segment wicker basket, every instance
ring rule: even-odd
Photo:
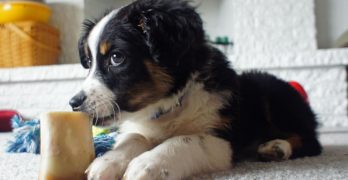
[[[26,66],[43,65],[56,64],[58,61],[58,57],[60,52],[59,43],[59,34],[58,30],[49,25],[42,23],[30,21],[23,22],[9,23],[4,24],[0,24],[0,67],[11,67]]]

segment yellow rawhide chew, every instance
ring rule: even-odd
[[[51,112],[42,114],[40,118],[41,123],[41,166],[39,178],[41,180],[80,180],[87,179],[84,172],[95,157],[92,135],[91,123],[89,118],[86,114],[79,112]]]

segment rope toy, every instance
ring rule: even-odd
[[[14,133],[13,140],[10,140],[6,149],[6,152],[13,153],[29,153],[40,154],[40,123],[39,119],[35,119],[26,121],[24,121],[20,116],[16,115],[11,119],[12,124],[13,132]],[[96,157],[100,157],[105,153],[110,150],[115,142],[114,138],[116,137],[117,133],[115,132],[110,133],[110,132],[104,129],[93,127],[93,137]]]

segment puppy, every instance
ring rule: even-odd
[[[280,161],[299,157],[319,155],[321,151],[321,146],[317,139],[316,129],[317,125],[315,116],[310,107],[295,90],[285,82],[265,73],[250,72],[239,75],[231,68],[225,56],[206,41],[201,18],[185,0],[138,0],[125,7],[113,10],[96,22],[86,21],[84,31],[79,42],[79,50],[82,66],[90,71],[82,86],[82,90],[71,99],[70,103],[74,111],[83,111],[93,116],[93,124],[106,127],[119,127],[120,133],[112,150],[95,160],[86,171],[89,179],[130,179],[134,180],[179,179],[202,173],[208,173],[230,169],[235,161],[245,158],[256,157],[264,161]]]

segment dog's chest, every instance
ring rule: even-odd
[[[153,107],[165,107],[167,103],[171,103],[173,101],[173,105],[177,100],[164,100],[155,105],[135,114],[127,114],[126,119],[121,125],[119,130],[123,133],[137,133],[141,134],[154,143],[159,143],[171,137],[181,135],[196,134],[209,133],[212,129],[224,125],[219,114],[219,110],[223,107],[226,101],[226,97],[228,93],[210,93],[203,89],[203,85],[199,84],[194,84],[185,93],[181,106],[177,107],[155,119],[151,118],[157,109]]]

